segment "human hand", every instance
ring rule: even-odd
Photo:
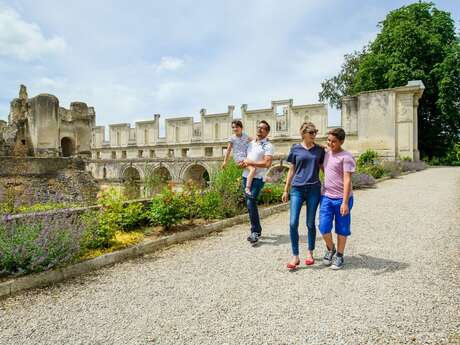
[[[349,208],[347,204],[343,203],[342,203],[340,207],[340,213],[343,217],[344,216],[348,215],[349,211]]]
[[[282,195],[282,202],[285,203],[289,201],[289,196],[288,192],[284,191]]]

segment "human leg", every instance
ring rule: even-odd
[[[344,260],[343,256],[345,249],[347,238],[351,233],[351,216],[350,212],[347,215],[343,216],[340,213],[340,206],[338,206],[338,211],[336,211],[335,220],[335,229],[337,236],[337,256],[332,265],[331,268],[337,270],[342,268],[344,264]],[[350,197],[348,205],[350,211],[352,210],[353,204],[353,197]],[[340,204],[343,202],[340,200]]]
[[[307,259],[312,258],[312,253],[315,248],[316,236],[316,226],[315,222],[316,214],[320,200],[321,196],[320,192],[321,186],[320,184],[316,184],[311,186],[308,186],[307,190],[306,201],[307,205],[306,216],[306,223],[308,231],[308,250]]]
[[[246,179],[245,193],[249,195],[251,195],[251,187],[252,183],[256,170],[256,168],[252,166],[248,166],[247,168],[249,171],[249,173]]]
[[[260,223],[260,219],[258,211],[257,202],[257,198],[260,192],[263,187],[264,183],[262,179],[254,178],[251,187],[251,195],[245,195],[246,206],[247,206],[249,216],[251,225],[251,233],[254,233],[260,236],[262,229]],[[245,187],[247,182],[245,177],[243,177],[243,187]],[[251,242],[257,242],[256,238]]]
[[[334,216],[334,209],[333,200],[325,196],[322,196],[320,204],[319,227],[321,233],[325,242],[327,249],[325,254],[323,258],[323,263],[329,266],[332,262],[333,257],[336,251],[334,243],[331,235],[332,227]]]
[[[300,211],[304,200],[302,195],[302,191],[298,188],[292,186],[290,194],[290,223],[289,227],[290,229],[290,234],[292,255],[298,257],[299,253],[299,235],[298,231]]]

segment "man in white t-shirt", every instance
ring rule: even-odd
[[[250,142],[247,151],[247,158],[239,165],[242,167],[253,166],[257,168],[251,186],[251,195],[245,193],[245,201],[247,206],[251,224],[251,232],[247,240],[253,244],[257,243],[262,231],[257,204],[257,198],[264,185],[264,178],[267,171],[271,165],[274,152],[273,145],[268,141],[267,137],[270,131],[270,126],[264,119],[258,123],[257,130],[256,139]],[[249,173],[249,169],[244,169],[243,174],[243,191],[246,186],[246,179]]]

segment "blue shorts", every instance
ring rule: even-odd
[[[333,199],[323,195],[320,202],[319,221],[319,230],[323,235],[331,232],[333,225],[333,220],[335,220],[335,232],[340,235],[345,236],[349,236],[351,233],[350,224],[351,226],[351,211],[353,204],[353,197],[349,197],[349,211],[348,215],[344,216],[340,215],[340,207],[342,203],[343,199]]]

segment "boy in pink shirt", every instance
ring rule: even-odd
[[[350,212],[353,205],[352,186],[351,182],[352,174],[355,170],[356,164],[352,154],[342,149],[345,138],[345,131],[341,128],[336,128],[329,131],[327,143],[330,150],[326,152],[323,165],[325,178],[320,207],[319,222],[319,229],[327,246],[327,250],[323,259],[323,263],[329,266],[333,269],[341,269],[344,264],[343,255],[347,238],[351,233],[350,229],[351,219]],[[335,231],[337,235],[337,250],[334,244],[331,233],[333,225],[333,221],[335,221]]]

